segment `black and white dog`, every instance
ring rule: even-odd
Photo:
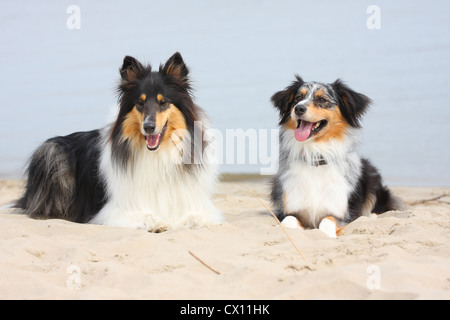
[[[203,110],[193,102],[188,69],[178,51],[166,63],[155,70],[131,57],[125,57],[120,71],[121,79],[118,88],[120,109],[115,122],[101,129],[84,132],[78,132],[65,136],[52,138],[43,143],[33,154],[28,167],[25,193],[16,203],[17,208],[37,219],[59,218],[81,223],[91,223],[143,229],[154,232],[180,227],[192,227],[219,223],[223,217],[211,202],[211,193],[217,180],[217,175],[214,163],[206,149],[210,143],[202,137],[208,128],[208,120]]]
[[[315,82],[305,82],[297,75],[296,80],[287,88],[274,94],[271,100],[280,113],[280,164],[279,171],[275,177],[272,186],[271,198],[279,219],[286,226],[296,228],[318,228],[331,237],[335,237],[340,227],[361,216],[404,208],[403,202],[392,195],[388,188],[383,186],[381,177],[376,168],[366,159],[360,157],[356,150],[360,128],[360,119],[367,109],[371,101],[368,97],[354,91],[339,80],[331,84]]]

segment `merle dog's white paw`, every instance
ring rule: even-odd
[[[336,238],[337,237],[336,230],[336,225],[334,222],[327,218],[324,218],[320,223],[318,229],[325,233],[328,237],[332,238]]]
[[[286,216],[281,223],[283,227],[287,228],[298,229],[303,229],[303,228],[298,220],[298,219],[293,216]]]

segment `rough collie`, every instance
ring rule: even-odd
[[[280,159],[279,170],[272,183],[271,200],[283,225],[294,228],[318,228],[331,237],[335,237],[339,228],[361,216],[404,208],[402,201],[392,195],[388,188],[383,186],[381,177],[377,170],[367,159],[361,158],[357,152],[358,136],[361,128],[360,121],[371,101],[368,97],[352,90],[339,79],[331,84],[312,82],[305,82],[297,75],[296,80],[287,88],[274,94],[271,100],[280,114]]]
[[[207,151],[209,144],[204,135],[208,127],[208,121],[205,114],[193,101],[187,67],[178,51],[156,70],[142,64],[133,57],[125,57],[120,71],[121,81],[118,87],[119,110],[116,122],[99,130],[73,133],[67,136],[50,138],[33,153],[27,171],[27,180],[24,194],[15,205],[34,218],[40,219],[59,218],[81,223],[90,223],[144,229],[155,233],[183,226],[192,227],[218,223],[222,220],[222,215],[213,205],[210,198],[217,176],[211,153]]]

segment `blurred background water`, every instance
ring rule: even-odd
[[[387,183],[393,185],[423,185],[450,186],[449,120],[450,108],[446,105],[450,99],[450,2],[446,0],[424,1],[286,1],[242,0],[220,1],[193,0],[189,1],[30,1],[0,2],[0,178],[19,178],[28,157],[41,142],[52,136],[99,128],[110,121],[116,105],[115,89],[119,78],[118,70],[125,55],[131,55],[156,67],[177,51],[181,52],[191,71],[197,103],[207,111],[215,127],[223,132],[227,129],[275,129],[279,117],[269,102],[271,95],[287,86],[298,72],[305,80],[332,82],[340,77],[352,88],[369,96],[374,102],[363,122],[364,129],[361,150],[379,168]],[[252,165],[220,165],[221,173],[259,173],[260,163]],[[66,11],[71,4],[80,8],[80,29],[71,29],[66,25],[72,14]],[[380,10],[380,29],[367,28],[367,20],[374,16],[366,10],[375,3]]]

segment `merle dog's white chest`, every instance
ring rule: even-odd
[[[337,165],[331,164],[317,166],[312,166],[303,161],[297,161],[290,164],[281,176],[283,188],[283,202],[286,213],[301,215],[307,221],[316,227],[323,217],[332,215],[338,218],[344,218],[348,204],[348,197],[351,192],[351,186],[341,169]]]

